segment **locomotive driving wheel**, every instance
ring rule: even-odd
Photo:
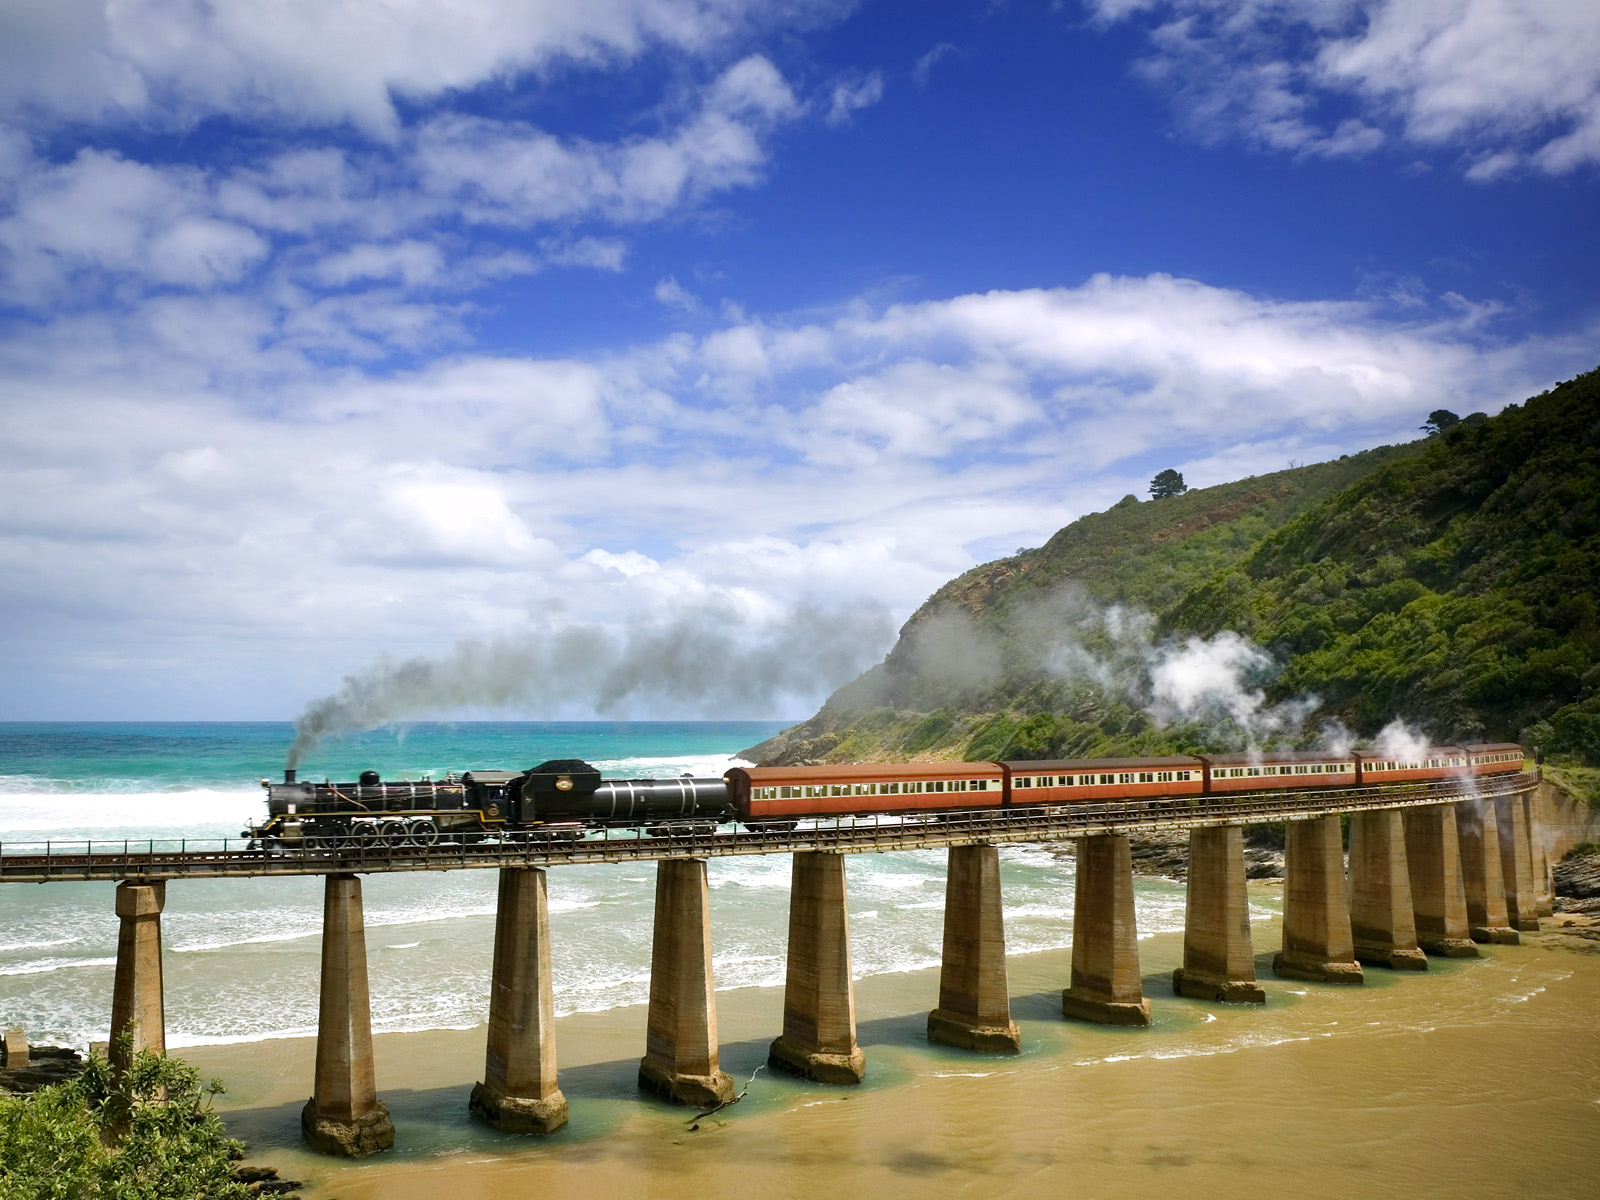
[[[392,847],[398,847],[406,844],[408,835],[408,825],[404,820],[396,819],[384,820],[379,828],[379,836],[383,844]]]
[[[419,818],[409,823],[407,835],[407,840],[409,844],[421,847],[430,847],[436,845],[439,839],[439,828],[431,819]]]

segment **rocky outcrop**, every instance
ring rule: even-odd
[[[1188,873],[1189,841],[1186,835],[1175,837],[1137,833],[1128,835],[1134,874],[1185,881]],[[1244,854],[1247,879],[1253,880],[1271,880],[1285,877],[1282,831],[1270,826],[1257,826],[1246,828]],[[1069,845],[1056,850],[1062,857],[1071,858],[1075,852]]]
[[[83,1059],[74,1049],[49,1046],[33,1046],[28,1048],[25,1062],[19,1066],[12,1064],[9,1058],[0,1070],[0,1091],[12,1093],[30,1093],[51,1085],[65,1082],[77,1076],[83,1069]]]
[[[1600,849],[1575,851],[1554,866],[1554,908],[1559,912],[1600,915]]]
[[[303,1181],[279,1179],[277,1168],[266,1166],[242,1165],[235,1168],[233,1174],[235,1181],[244,1185],[252,1195],[280,1197],[284,1200],[298,1200],[298,1190],[304,1186]]]

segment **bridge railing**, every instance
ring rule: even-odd
[[[984,843],[1051,842],[1103,833],[1180,832],[1200,826],[1276,822],[1370,809],[1415,807],[1522,793],[1537,784],[1536,775],[1512,774],[1417,784],[1305,791],[1293,790],[1036,807],[960,810],[931,814],[804,819],[792,829],[772,825],[691,827],[652,834],[647,829],[607,827],[579,836],[529,834],[469,843],[440,842],[434,845],[311,846],[286,843],[263,848],[239,839],[0,842],[0,882],[154,879],[387,872],[558,865],[796,852],[809,850],[866,853]]]

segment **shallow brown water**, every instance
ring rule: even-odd
[[[1261,1194],[1551,1197],[1600,1195],[1593,1165],[1600,1122],[1600,954],[1575,952],[1569,939],[1541,936],[1520,947],[1491,947],[1479,961],[1434,963],[1426,975],[1369,971],[1367,987],[1343,988],[1276,981],[1266,967],[1278,930],[1265,922],[1254,927],[1270,1003],[1256,1009],[1176,999],[1163,979],[1181,955],[1181,936],[1163,934],[1140,943],[1156,1023],[1148,1030],[1110,1030],[1061,1019],[1058,1005],[1069,959],[1056,951],[1011,960],[1011,986],[1026,1045],[1021,1056],[998,1059],[929,1046],[921,1031],[938,986],[933,971],[870,979],[858,985],[859,1020],[870,1071],[863,1087],[840,1090],[758,1075],[745,1102],[691,1132],[686,1113],[638,1096],[633,1085],[645,1019],[638,1007],[569,1018],[559,1025],[563,1085],[573,1109],[570,1128],[543,1142],[503,1137],[467,1119],[465,1097],[482,1069],[483,1031],[393,1035],[377,1039],[379,1088],[394,1114],[402,1150],[361,1164],[331,1163],[298,1150],[298,1110],[310,1088],[310,1042],[191,1049],[188,1058],[230,1084],[228,1119],[259,1159],[315,1184],[317,1196],[403,1200],[410,1197],[739,1197],[1117,1196]],[[725,1067],[742,1080],[761,1062],[782,1013],[776,989],[719,993]]]

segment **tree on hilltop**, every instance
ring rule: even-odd
[[[1153,499],[1157,500],[1181,494],[1189,490],[1181,473],[1169,468],[1163,470],[1154,476],[1148,489]]]
[[[1461,418],[1449,410],[1439,409],[1431,412],[1426,421],[1420,428],[1431,436],[1443,432],[1450,427],[1460,423]]]

